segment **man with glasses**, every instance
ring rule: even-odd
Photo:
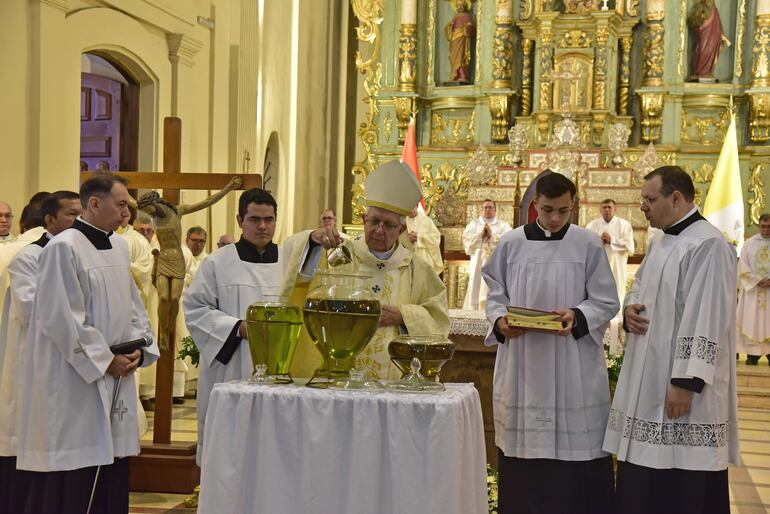
[[[485,199],[482,205],[482,215],[468,224],[463,232],[463,244],[465,252],[471,257],[468,283],[463,308],[467,310],[481,310],[485,308],[488,289],[486,283],[482,280],[481,273],[482,268],[499,244],[501,237],[513,228],[509,224],[496,217],[496,203],[490,199]]]
[[[337,268],[354,269],[372,277],[372,291],[380,302],[382,312],[378,330],[358,358],[356,367],[368,371],[380,379],[399,379],[401,374],[389,358],[387,347],[392,339],[402,333],[449,336],[449,323],[446,290],[431,265],[399,242],[399,237],[406,229],[406,218],[421,199],[421,187],[415,175],[406,164],[391,160],[368,175],[365,182],[367,210],[364,216],[364,235],[344,243],[352,250],[353,262]]]
[[[332,248],[342,241],[334,228],[299,232],[279,245],[273,242],[277,218],[277,203],[270,193],[257,187],[245,191],[240,195],[237,220],[242,232],[241,238],[234,244],[223,247],[204,260],[182,300],[187,327],[200,353],[200,358],[197,394],[198,439],[197,460],[201,462],[205,418],[211,390],[216,383],[246,378],[252,374],[253,368],[244,320],[249,305],[270,296],[289,297],[297,280],[310,280],[320,257],[320,247]]]
[[[12,225],[13,217],[12,209],[10,205],[4,201],[0,201],[0,245],[6,243],[14,241],[15,237],[10,231]]]
[[[601,448],[610,401],[603,342],[604,330],[620,308],[614,281],[600,238],[589,230],[569,223],[576,193],[575,185],[563,175],[546,170],[537,181],[535,205],[538,215],[536,221],[505,234],[481,273],[489,288],[486,313],[491,325],[485,344],[497,346],[493,394],[496,442],[499,449],[500,492],[499,513],[583,514],[612,512],[614,478],[611,456]],[[506,318],[508,305],[551,312],[561,316],[563,327],[560,331],[543,331],[520,328],[509,324]]]
[[[608,422],[603,449],[617,455],[617,504],[619,513],[678,512],[699,513],[729,513],[728,463],[739,464],[735,356],[737,266],[735,250],[719,231],[700,214],[694,203],[694,187],[690,176],[678,166],[662,166],[644,177],[641,210],[652,226],[663,230],[664,235],[652,245],[637,273],[623,308],[624,326],[629,332],[626,351]]]
[[[196,263],[199,265],[202,260],[206,258],[209,254],[205,251],[205,247],[207,240],[207,232],[201,226],[196,226],[189,229],[186,236],[186,244],[195,258]]]

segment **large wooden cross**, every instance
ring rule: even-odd
[[[239,176],[242,180],[241,190],[262,186],[262,176],[255,174],[198,173],[181,172],[181,119],[167,116],[164,120],[164,141],[163,172],[147,172],[121,171],[111,172],[126,179],[130,189],[163,189],[163,198],[176,205],[180,202],[180,190],[222,190],[234,176]],[[175,345],[167,351],[162,351],[157,363],[154,421],[153,426],[153,447],[142,446],[142,453],[159,456],[150,463],[155,468],[147,479],[153,482],[137,482],[132,475],[131,485],[143,491],[177,492],[190,492],[188,486],[182,478],[174,478],[173,468],[165,474],[156,468],[163,465],[162,455],[173,457],[181,455],[171,440],[171,419],[174,364],[177,355]],[[85,171],[81,173],[81,182],[94,174],[93,173]],[[169,341],[176,341],[173,332],[169,337]],[[172,332],[176,323],[171,322]],[[168,485],[162,484],[163,476]],[[138,480],[142,474],[136,473]]]

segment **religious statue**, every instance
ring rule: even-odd
[[[471,6],[470,0],[453,0],[453,7],[456,13],[452,20],[445,26],[445,35],[449,42],[449,57],[450,67],[449,82],[470,83],[470,71],[472,41],[475,34],[475,24],[470,10]]]
[[[185,263],[181,248],[182,240],[180,219],[185,215],[209,207],[221,199],[229,192],[239,188],[242,183],[241,177],[234,177],[224,189],[202,201],[191,205],[182,204],[176,206],[161,198],[157,192],[153,191],[143,194],[136,207],[152,217],[155,227],[155,233],[161,250],[152,250],[155,258],[152,276],[153,283],[157,289],[159,301],[158,312],[158,340],[160,349],[166,351],[170,349],[169,335],[176,322],[185,276]]]
[[[590,12],[598,10],[599,4],[598,0],[565,0],[565,9],[567,13],[575,13],[581,15],[586,15],[590,14]]]
[[[713,80],[715,70],[718,57],[723,45],[731,46],[731,42],[726,38],[722,25],[720,16],[714,0],[699,0],[693,8],[688,19],[688,23],[695,33],[695,45],[691,65],[691,79],[707,82]]]

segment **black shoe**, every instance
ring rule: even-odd
[[[747,355],[746,365],[757,365],[759,361],[760,357],[761,356],[755,355]]]
[[[184,398],[182,397],[173,397],[172,402],[175,405],[179,405],[184,404]]]

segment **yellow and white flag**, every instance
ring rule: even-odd
[[[731,116],[731,122],[725,137],[714,174],[704,203],[703,212],[704,217],[719,229],[730,242],[736,246],[739,255],[744,239],[744,206],[740,174],[739,157],[734,114]]]

